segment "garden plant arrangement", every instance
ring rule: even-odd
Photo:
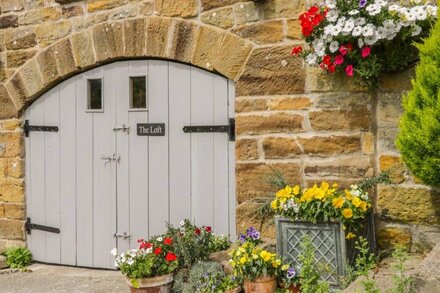
[[[366,217],[372,206],[371,200],[367,192],[356,185],[352,185],[351,189],[339,190],[337,184],[331,186],[326,182],[322,182],[319,187],[316,183],[313,187],[304,189],[297,185],[293,187],[287,186],[277,192],[274,200],[272,201],[271,206],[275,213],[289,219],[296,221],[303,221],[315,223],[322,222],[341,222],[346,233],[346,238],[349,240],[356,237],[356,231],[362,226],[362,222]]]
[[[437,17],[437,7],[430,4],[424,4],[422,0],[409,1],[412,5],[407,7],[400,5],[396,1],[372,0],[347,1],[343,0],[327,0],[319,6],[313,6],[300,16],[300,22],[302,29],[302,34],[308,46],[304,50],[302,46],[294,47],[292,51],[292,55],[300,55],[308,65],[320,67],[327,73],[340,72],[363,81],[371,88],[376,87],[381,73],[398,71],[403,70],[415,64],[418,59],[418,51],[414,44],[427,36]]]

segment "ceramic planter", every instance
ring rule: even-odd
[[[174,275],[172,274],[168,274],[166,275],[149,278],[137,279],[131,279],[127,277],[126,279],[132,293],[172,293],[172,286]]]
[[[276,277],[261,277],[257,279],[252,281],[248,280],[244,280],[243,286],[244,290],[245,293],[273,293],[276,291],[278,284]]]

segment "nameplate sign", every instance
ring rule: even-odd
[[[165,136],[165,123],[141,123],[137,124],[137,135],[140,136]]]

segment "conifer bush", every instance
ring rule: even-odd
[[[403,103],[404,113],[400,122],[400,132],[397,139],[397,145],[401,152],[405,163],[414,175],[426,184],[436,188],[440,188],[440,48],[440,22],[437,22],[431,33],[430,37],[426,39],[424,43],[417,45],[420,52],[420,62],[416,69],[416,75],[412,82],[414,88],[403,98]]]

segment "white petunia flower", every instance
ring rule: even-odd
[[[330,44],[329,49],[331,53],[335,53],[339,48],[339,43],[336,41],[332,41]]]
[[[325,55],[325,47],[322,47],[318,50],[315,49],[315,52],[317,56],[322,57]]]
[[[413,29],[412,27],[412,31],[411,35],[413,36],[417,36],[421,33],[422,29],[420,26],[416,25],[414,25]]]
[[[341,33],[342,29],[342,26],[338,24],[339,25],[335,25],[333,26],[330,34],[333,36],[337,36]]]
[[[363,28],[361,26],[357,26],[353,29],[352,34],[352,35],[356,37],[361,35],[363,30]]]
[[[330,10],[327,14],[327,16],[326,17],[329,22],[336,22],[339,16],[339,14],[337,10]]]
[[[119,263],[116,261],[115,260],[114,265],[117,269],[119,267]]]
[[[388,9],[390,11],[395,12],[399,12],[399,11],[401,7],[399,5],[393,4],[394,5],[390,5]]]
[[[326,0],[325,3],[326,7],[331,8],[329,9],[333,9],[336,8],[336,4],[337,6],[336,0]]]
[[[186,223],[183,221],[184,220],[180,221],[180,225],[182,226]]]
[[[351,33],[353,31],[354,27],[355,27],[354,22],[351,18],[350,20],[346,21],[344,28],[343,27],[342,32],[346,33],[347,34]]]
[[[375,4],[371,4],[366,7],[366,11],[368,12],[370,16],[374,16],[380,13],[381,12],[381,8],[383,8],[379,5]]]
[[[313,66],[317,65],[317,55],[312,53],[312,54],[307,55],[306,59],[306,63],[311,66]]]
[[[356,18],[355,21],[355,25],[357,26],[361,26],[365,24],[366,23],[366,19],[362,17],[358,18]]]
[[[381,26],[377,28],[376,35],[379,40],[381,39],[385,39],[386,38],[388,34],[386,29],[383,27]]]
[[[359,11],[357,10],[352,10],[347,13],[352,16],[359,14]]]
[[[375,33],[375,26],[372,24],[368,24],[363,28],[362,35],[366,37],[370,37],[374,35]]]
[[[377,41],[377,38],[375,34],[372,36],[367,36],[364,38],[365,44],[366,44],[370,46],[374,45]]]
[[[426,12],[427,12],[429,16],[433,16],[436,17],[437,15],[437,7],[432,5],[427,5],[426,8]]]
[[[157,239],[156,240],[160,242],[164,240],[163,239],[162,237],[157,237]]]
[[[358,41],[358,47],[361,48],[365,45],[363,44],[365,44],[363,39],[359,38]]]
[[[115,248],[111,250],[111,254],[115,257],[116,257],[118,253],[117,248]]]
[[[134,260],[133,259],[129,259],[127,262],[127,264],[131,266],[133,263],[134,265]]]
[[[428,14],[424,7],[420,6],[414,8],[414,13],[417,20],[421,20],[422,21],[427,19],[428,15]]]

